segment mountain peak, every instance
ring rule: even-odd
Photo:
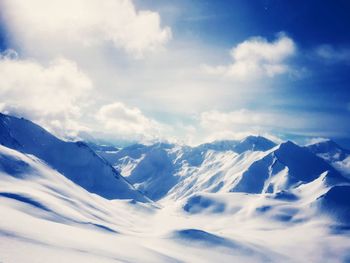
[[[250,135],[252,136],[248,136],[242,140],[236,145],[235,150],[238,153],[242,153],[249,150],[254,151],[266,151],[276,146],[276,144],[270,140],[264,137],[260,136],[254,136]]]
[[[289,190],[299,185],[311,182],[320,177],[321,174],[327,172],[327,184],[346,180],[327,163],[304,147],[301,147],[290,141],[286,141],[271,151],[266,153],[264,157],[256,161],[246,169],[237,185],[230,191],[237,192],[259,193],[266,192],[277,192],[283,190]]]
[[[319,142],[309,145],[306,146],[306,148],[315,154],[329,162],[333,162],[342,161],[347,158],[350,154],[350,151],[343,148],[333,141],[331,140],[325,140],[320,142]]]
[[[322,172],[326,171],[335,170],[322,159],[311,152],[307,149],[303,147],[297,145],[290,141],[288,141],[283,143],[274,151],[274,155],[277,157],[278,161],[290,168],[289,169],[290,173],[293,174],[293,177],[298,178],[302,181],[309,181],[314,179],[319,176]]]
[[[278,148],[281,149],[285,150],[286,149],[290,150],[294,149],[298,149],[301,147],[299,146],[293,142],[289,140],[286,141],[280,144]]]
[[[307,145],[306,147],[313,151],[317,151],[318,153],[323,152],[327,152],[336,150],[347,151],[347,150],[343,148],[331,139],[327,139],[322,141]]]

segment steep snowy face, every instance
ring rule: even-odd
[[[248,151],[241,154],[230,152],[208,152],[202,165],[193,169],[189,168],[180,170],[178,183],[170,190],[165,199],[182,199],[192,195],[205,192],[210,193],[218,193],[239,192],[256,194],[271,193],[275,194],[284,191],[292,190],[300,185],[311,182],[320,177],[322,173],[327,172],[327,176],[324,181],[325,184],[333,185],[335,183],[346,180],[334,169],[322,159],[316,156],[306,149],[298,146],[291,142],[286,142],[267,151]]]
[[[334,218],[332,219],[339,223],[338,227],[345,226],[348,228],[350,227],[350,189],[350,185],[336,185],[328,190],[325,194],[319,197],[316,203],[319,207],[321,213],[322,213]]]
[[[177,182],[177,177],[174,173],[175,166],[171,155],[164,147],[159,146],[151,148],[149,152],[138,163],[132,173],[128,176],[128,180],[133,183],[135,187],[147,196],[153,200],[158,200],[167,194],[167,193]]]
[[[147,201],[147,199],[137,191],[107,162],[100,157],[84,143],[80,142],[65,142],[55,137],[39,126],[27,120],[0,114],[0,124],[1,144],[20,151],[24,153],[32,154],[43,160],[55,169],[74,182],[89,191],[100,195],[109,199],[134,199],[138,201]]]
[[[225,152],[218,152],[210,151],[205,154],[205,159],[201,165],[197,167],[193,167],[185,165],[178,171],[179,181],[169,192],[166,199],[182,199],[199,192],[222,193],[229,192],[235,183],[235,182],[248,167],[256,160],[262,158],[266,153],[260,151],[256,152],[250,151],[240,154],[235,153],[231,151]]]
[[[333,168],[322,159],[313,154],[306,149],[289,141],[280,145],[274,150],[269,153],[262,158],[254,162],[247,170],[243,172],[236,185],[230,190],[236,192],[261,193],[275,193],[284,190],[289,190],[301,184],[304,184],[312,181],[319,177],[322,173],[327,171],[336,177],[343,178]]]
[[[275,146],[273,142],[261,137],[250,136],[241,141],[217,141],[193,147],[161,143],[147,146],[138,144],[127,147],[109,156],[108,160],[114,164],[114,167],[120,171],[122,175],[127,176],[129,181],[139,190],[154,200],[159,200],[165,197],[177,199],[182,198],[199,191],[218,192],[228,192],[233,186],[236,180],[247,167],[258,158],[265,155],[264,152]]]

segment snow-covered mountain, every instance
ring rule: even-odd
[[[106,161],[100,157],[86,144],[82,142],[67,142],[57,138],[39,126],[27,120],[5,115],[0,113],[0,143],[3,145],[21,152],[34,155],[44,161],[56,170],[77,184],[91,192],[102,196],[109,199],[134,199],[140,201],[146,201],[148,200],[137,191]]]
[[[200,189],[207,188],[213,191],[218,191],[224,187],[223,182],[220,182],[218,172],[220,172],[223,178],[227,173],[220,170],[220,165],[225,165],[225,170],[230,162],[232,168],[241,158],[249,164],[252,159],[248,157],[258,155],[262,152],[273,148],[276,144],[265,138],[258,136],[250,136],[241,141],[216,141],[212,143],[208,143],[193,147],[162,143],[147,146],[138,144],[127,147],[113,154],[109,152],[99,154],[105,158],[131,182],[135,187],[153,200],[158,200],[170,193],[168,196],[187,195],[191,193],[196,189]],[[205,177],[206,182],[199,188],[190,182],[192,179],[199,183],[202,180],[198,177]],[[207,175],[206,172],[216,174],[216,178],[208,179],[213,175]],[[180,185],[186,185],[181,190]]]
[[[159,143],[152,145],[134,145],[120,149],[77,142],[65,142],[53,136],[45,130],[29,121],[5,115],[0,115],[0,254],[0,261],[8,262],[230,262],[347,262],[350,257],[350,182],[333,163],[347,159],[347,152],[334,155],[334,148],[302,147],[288,141],[278,145],[262,137],[250,136],[241,141],[218,141],[193,147],[173,144]],[[134,188],[140,190],[156,202],[152,202]],[[111,166],[110,161],[121,174]]]
[[[302,184],[308,183],[318,178],[322,173],[327,172],[340,179],[340,180],[344,178],[322,159],[309,152],[308,150],[298,146],[289,141],[279,145],[272,151],[267,154],[262,158],[254,162],[247,170],[243,172],[241,177],[236,185],[231,190],[235,191],[253,193],[273,193],[288,190]]]
[[[196,147],[183,146],[159,143],[147,146],[135,145],[125,148],[115,153],[114,157],[110,160],[115,166],[135,187],[155,201],[162,199],[180,199],[191,195],[197,192],[223,193],[232,192],[261,193],[274,193],[287,190],[312,181],[319,177],[322,173],[327,171],[336,177],[344,179],[335,168],[330,165],[323,159],[314,154],[308,149],[297,145],[289,141],[278,145],[262,137],[250,136],[241,141],[207,143]]]
[[[237,144],[234,148],[233,151],[238,153],[242,153],[248,151],[266,151],[272,148],[277,145],[275,143],[261,136],[248,136]]]
[[[331,140],[323,140],[323,141],[306,146],[309,150],[315,154],[323,159],[330,164],[344,175],[350,178],[350,151],[346,149],[343,148],[333,141]]]

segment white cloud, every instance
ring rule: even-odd
[[[103,127],[106,134],[112,135],[116,138],[123,139],[136,139],[140,141],[145,140],[150,140],[162,137],[161,133],[165,126],[161,124],[154,120],[147,117],[142,113],[140,109],[133,107],[129,107],[124,104],[120,102],[115,102],[110,104],[105,105],[100,108],[96,116],[96,118],[100,123]]]
[[[328,141],[329,139],[322,137],[312,137],[314,138],[310,138],[306,140],[306,144],[305,144],[306,146],[315,144]]]
[[[97,102],[93,99],[98,92],[89,77],[72,61],[61,58],[56,59],[47,64],[42,64],[34,60],[20,59],[14,50],[8,50],[0,54],[0,111],[26,118],[38,123],[60,137],[78,137],[86,131],[100,138],[106,138],[114,140],[125,140],[148,141],[163,138],[169,133],[169,127],[145,116],[140,109],[128,106],[121,102],[117,102],[101,106],[96,113]]]
[[[74,0],[51,1],[41,0],[24,1],[18,0],[0,0],[0,11],[5,19],[6,27],[12,39],[9,43],[18,46],[22,57],[33,58],[43,66],[59,55],[76,62],[77,66],[90,78],[96,88],[92,90],[94,104],[84,111],[84,122],[91,122],[91,112],[97,112],[101,104],[117,100],[129,105],[136,106],[143,111],[150,112],[161,119],[176,119],[175,122],[185,122],[189,117],[214,108],[221,109],[231,109],[244,107],[246,103],[250,103],[261,94],[266,94],[270,88],[270,81],[250,83],[232,83],[232,79],[221,78],[215,75],[203,74],[198,66],[209,61],[216,61],[220,65],[226,55],[219,48],[191,39],[184,39],[180,35],[166,49],[147,55],[147,51],[158,51],[170,38],[171,29],[161,25],[158,12],[138,11],[131,0]],[[267,65],[265,70],[271,74],[283,70],[280,65]],[[131,56],[125,55],[125,50],[135,56],[145,55],[142,60],[136,60]],[[127,24],[134,24],[129,28]]]
[[[144,52],[157,50],[171,38],[171,28],[161,26],[160,17],[158,13],[145,10],[137,11],[131,0],[76,0],[72,1],[68,0],[57,0],[53,1],[41,0],[33,0],[29,1],[17,0],[2,0],[0,3],[0,11],[5,18],[10,32],[16,43],[28,49],[35,48],[47,49],[60,47],[64,48],[70,45],[93,46],[104,44],[112,43],[114,47],[124,49],[129,53],[137,57],[143,56]]]
[[[0,53],[0,60],[4,59],[5,60],[14,60],[18,59],[18,54],[15,50],[11,49],[8,49],[4,50],[4,51]]]
[[[81,71],[78,68],[74,62],[64,59],[56,59],[47,65],[43,65],[33,60],[23,60],[17,59],[17,55],[15,51],[8,50],[0,55],[0,110],[2,111],[27,117],[60,134],[60,130],[65,132],[76,130],[79,126],[76,121],[81,114],[81,110],[86,102],[87,95],[91,90],[93,86],[89,78]]]
[[[350,156],[348,156],[348,157],[341,161],[338,161],[334,163],[333,164],[335,168],[340,170],[341,171],[346,175],[349,176],[350,174]]]
[[[208,111],[201,113],[198,119],[199,125],[197,129],[197,133],[201,133],[202,138],[206,141],[216,139],[241,138],[250,134],[270,136],[272,134],[289,134],[309,136],[343,136],[347,134],[342,131],[347,130],[348,125],[346,121],[347,116],[337,116],[345,122],[343,127],[339,127],[339,120],[335,120],[333,114],[317,113],[310,113],[262,111],[255,111],[244,109],[239,110],[227,112],[217,111]]]
[[[316,55],[322,59],[326,61],[333,62],[341,62],[350,63],[350,49],[348,48],[334,48],[333,46],[329,45],[320,45],[316,50]]]
[[[52,1],[42,0],[0,0],[0,16],[4,18],[6,30],[9,34],[8,43],[19,49],[22,59],[18,59],[16,53],[9,51],[1,56],[0,67],[0,109],[18,113],[42,124],[47,128],[65,133],[65,129],[76,130],[87,127],[91,132],[105,138],[141,140],[153,138],[173,138],[185,141],[202,142],[208,139],[238,138],[253,133],[265,134],[277,129],[310,132],[328,123],[330,128],[338,126],[327,119],[292,116],[277,113],[236,110],[249,105],[261,104],[262,99],[274,100],[273,87],[274,76],[286,73],[295,73],[287,61],[297,52],[293,39],[281,34],[272,42],[260,37],[248,39],[231,49],[232,62],[225,65],[226,53],[214,46],[181,36],[165,49],[161,48],[171,39],[171,28],[162,25],[158,12],[138,11],[131,0],[56,0]],[[199,65],[209,62],[220,66],[204,66],[206,71],[215,74],[204,74]],[[154,51],[151,57],[145,54]],[[144,59],[134,60],[142,55]],[[281,104],[289,100],[287,96]],[[67,59],[54,59],[61,56]],[[210,111],[215,108],[222,111]],[[167,120],[163,125],[160,120]],[[103,105],[115,101],[120,102]],[[106,134],[98,133],[106,130]]]
[[[296,47],[294,41],[290,38],[280,33],[278,37],[274,42],[268,42],[265,38],[259,37],[251,38],[243,42],[232,48],[230,54],[233,60],[232,64],[228,65],[212,66],[204,65],[203,68],[205,72],[212,74],[223,75],[223,76],[235,78],[241,80],[249,80],[261,77],[262,76],[273,77],[277,75],[289,72],[291,67],[285,61],[296,53]]]
[[[208,111],[201,113],[200,118],[200,126],[212,131],[217,130],[221,132],[225,131],[234,132],[245,132],[249,131],[255,133],[262,132],[274,128],[283,128],[287,126],[301,126],[304,124],[303,120],[295,120],[291,123],[287,121],[282,114],[275,113],[271,112],[253,111],[248,110],[244,109],[233,111],[228,112],[214,111]]]

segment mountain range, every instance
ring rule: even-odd
[[[310,145],[300,146],[290,141],[277,143],[260,136],[249,136],[240,141],[232,140],[216,141],[194,147],[167,143],[157,143],[149,145],[136,144],[121,148],[102,146],[80,141],[72,142],[59,139],[38,125],[26,119],[0,114],[0,121],[0,229],[0,262],[27,262],[30,254],[33,262],[61,262],[65,260],[89,262],[214,262],[347,262],[350,258],[350,185],[349,174],[350,152],[330,140],[324,140]]]

